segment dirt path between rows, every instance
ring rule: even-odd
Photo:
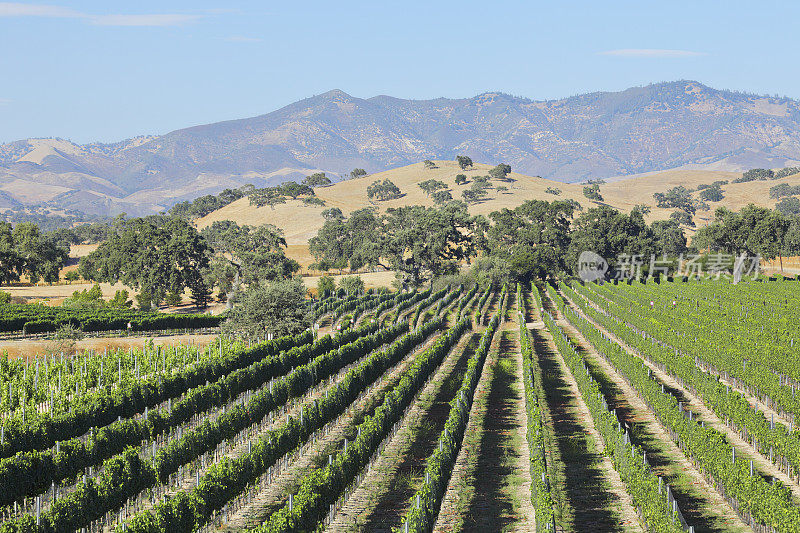
[[[654,471],[668,483],[688,524],[694,526],[697,533],[717,531],[736,532],[752,532],[719,493],[702,476],[672,439],[636,391],[575,327],[559,312],[557,322],[576,343],[584,358],[595,369],[599,368],[601,375],[593,374],[600,385],[609,404],[633,429],[631,433],[632,441],[643,448]]]
[[[433,532],[472,531],[492,532],[500,531],[535,532],[535,514],[531,501],[531,483],[526,435],[527,420],[523,388],[521,381],[522,361],[516,331],[518,327],[515,322],[507,321],[497,331],[478,384],[463,443]]]
[[[679,394],[684,404],[684,408],[689,408],[707,424],[723,434],[737,450],[737,457],[739,454],[753,460],[754,467],[764,475],[774,477],[782,481],[791,492],[795,506],[800,504],[800,487],[766,458],[759,453],[735,431],[722,422],[714,412],[710,410],[700,398],[681,385],[678,381],[626,343],[584,314],[577,305],[565,296],[565,299],[573,309],[630,354],[639,358],[650,368],[655,376],[667,387]]]
[[[327,531],[344,532],[356,531],[389,532],[401,523],[409,502],[422,478],[427,458],[434,448],[438,437],[449,415],[450,408],[449,403],[456,391],[468,358],[477,345],[478,333],[467,333],[452,350],[409,410],[395,436],[390,440],[370,471],[336,516]]]
[[[609,457],[605,453],[605,446],[579,390],[575,379],[563,358],[557,350],[550,333],[541,321],[540,310],[536,310],[531,331],[535,352],[542,370],[543,386],[546,394],[547,408],[544,413],[545,423],[553,429],[555,441],[549,451],[551,486],[554,498],[561,505],[556,505],[556,531],[627,531],[644,532],[630,495]]]

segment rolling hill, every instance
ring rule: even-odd
[[[346,214],[363,207],[374,206],[380,210],[408,205],[434,205],[418,186],[420,182],[430,179],[440,180],[449,185],[454,198],[461,199],[461,191],[470,187],[472,178],[487,174],[492,165],[476,163],[474,169],[462,171],[454,161],[435,161],[437,168],[428,170],[421,162],[315,189],[317,196],[325,202],[325,206],[308,206],[297,200],[288,199],[285,204],[261,207],[251,206],[248,198],[242,198],[198,220],[198,227],[203,228],[219,220],[232,220],[240,224],[256,225],[271,224],[283,230],[288,246],[287,254],[299,261],[305,268],[314,261],[307,249],[308,239],[315,235],[324,222],[321,212],[328,207],[338,207]],[[674,209],[657,208],[652,193],[663,192],[679,184],[694,190],[701,184],[709,184],[719,180],[732,181],[742,173],[704,170],[673,170],[611,181],[599,187],[605,203],[623,211],[630,211],[636,204],[644,204],[653,208],[647,217],[649,221],[667,219]],[[510,188],[504,192],[491,190],[488,200],[469,206],[470,213],[486,215],[502,208],[513,208],[530,199],[552,200],[559,199],[574,199],[585,209],[598,205],[583,196],[583,184],[567,184],[513,172],[508,177],[515,181],[502,184]],[[720,206],[738,209],[750,203],[774,207],[777,201],[769,197],[769,188],[781,183],[800,186],[800,173],[777,180],[731,183],[722,186],[725,197],[722,201],[709,203],[710,211],[699,211],[694,218],[697,227],[701,227],[713,218],[713,210]],[[399,187],[404,196],[394,200],[374,202],[367,197],[366,189],[374,180],[389,179]],[[455,185],[455,175],[464,173],[470,181],[463,185]],[[546,192],[548,188],[558,189],[562,192],[558,196]],[[502,185],[493,180],[493,185]]]
[[[340,176],[359,166],[374,174],[427,159],[453,159],[457,153],[471,156],[476,161],[509,163],[517,172],[568,182],[652,172],[669,169],[735,171],[756,167],[794,166],[800,158],[800,102],[791,99],[752,95],[714,89],[693,81],[677,81],[632,88],[619,92],[599,92],[550,101],[536,101],[500,93],[488,93],[465,99],[406,100],[387,96],[356,98],[336,89],[260,116],[181,129],[163,135],[138,137],[117,143],[79,145],[60,139],[31,139],[0,145],[0,191],[2,206],[13,202],[111,215],[124,211],[132,215],[156,212],[185,199],[249,183],[260,187],[320,171]]]

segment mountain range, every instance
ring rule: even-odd
[[[451,159],[460,154],[485,163],[507,162],[517,172],[568,182],[685,168],[737,171],[755,167],[782,167],[800,164],[800,101],[714,89],[693,81],[677,81],[632,88],[619,92],[598,92],[556,100],[536,101],[500,93],[487,93],[464,99],[406,100],[383,95],[362,100],[335,89],[260,116],[181,129],[163,135],[138,137],[117,143],[80,145],[61,139],[28,139],[0,145],[0,208],[35,206],[105,215],[153,213],[166,208],[178,201],[249,183],[262,186],[300,177],[319,170],[343,177],[355,166],[373,173],[429,159]]]

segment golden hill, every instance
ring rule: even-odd
[[[273,207],[252,207],[247,198],[240,199],[198,220],[198,227],[203,228],[219,220],[231,220],[241,224],[256,225],[271,224],[282,229],[289,245],[287,253],[305,266],[314,261],[307,251],[307,242],[323,225],[322,210],[331,207],[338,207],[346,214],[363,207],[374,206],[381,210],[408,205],[434,205],[418,186],[420,182],[430,179],[441,180],[449,185],[454,198],[460,199],[462,191],[470,187],[472,177],[486,175],[492,166],[476,163],[474,169],[462,171],[454,161],[435,161],[437,168],[428,170],[421,162],[316,189],[317,196],[325,201],[326,207],[304,205],[301,201],[288,199],[286,203]],[[630,211],[637,203],[652,206],[649,221],[668,218],[673,209],[656,208],[652,193],[663,192],[679,184],[694,190],[698,185],[721,180],[733,181],[741,173],[701,170],[672,170],[647,175],[621,179],[601,185],[600,190],[605,203],[623,211]],[[508,176],[516,181],[502,184],[509,190],[501,193],[491,188],[488,200],[469,206],[470,213],[485,215],[505,207],[513,208],[530,199],[552,200],[559,199],[574,199],[586,209],[596,204],[583,196],[583,184],[567,184],[542,178],[513,173]],[[721,202],[710,203],[711,210],[697,213],[695,220],[698,227],[705,225],[713,216],[714,208],[724,205],[736,210],[750,203],[773,207],[777,202],[769,197],[769,189],[779,183],[800,184],[800,174],[777,180],[722,185],[725,197]],[[403,198],[381,202],[370,201],[366,193],[367,188],[374,180],[390,179],[404,194]],[[464,173],[469,181],[463,185],[455,185],[455,175]],[[546,192],[548,188],[560,189],[561,194],[557,196]],[[502,183],[492,180],[496,187]]]

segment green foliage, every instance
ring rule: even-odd
[[[473,162],[471,158],[467,156],[458,155],[456,158],[457,163],[462,170],[473,167]]]
[[[253,285],[237,296],[223,326],[225,331],[236,334],[258,338],[270,333],[277,336],[298,334],[312,325],[312,309],[306,297],[306,290],[301,280],[284,280],[272,282],[266,285]]]
[[[457,174],[455,177],[455,182],[458,186],[467,182],[467,178],[465,174]]]
[[[35,283],[41,280],[51,283],[59,280],[60,271],[66,263],[68,253],[67,248],[61,247],[54,236],[41,234],[38,226],[30,222],[22,222],[13,227],[7,222],[0,222],[0,283],[18,281],[21,275],[27,275],[31,282]]]
[[[79,270],[84,278],[113,283],[119,282],[148,294],[156,301],[161,301],[169,291],[180,293],[209,266],[209,246],[189,221],[175,217],[150,216],[131,220],[109,236],[108,240],[80,261]]]
[[[600,192],[599,184],[593,183],[595,184],[584,186],[583,191],[584,196],[589,199],[601,202],[603,201],[603,197]]]
[[[138,308],[142,311],[148,311],[152,309],[158,303],[152,296],[148,291],[142,290],[135,297],[137,304]]]
[[[168,307],[177,307],[182,305],[183,301],[182,294],[175,292],[169,291],[165,297],[164,301]]]
[[[269,187],[265,188],[252,190],[248,195],[251,207],[252,206],[260,207],[269,206],[274,209],[275,205],[286,203],[286,198],[280,187]]]
[[[367,175],[367,171],[361,168],[354,168],[350,173],[351,180],[352,179],[354,179],[362,177]]]
[[[708,201],[714,202],[718,202],[724,199],[724,194],[720,185],[718,184],[714,184],[702,190],[699,195],[701,199]]]
[[[654,193],[653,197],[656,201],[659,208],[677,208],[693,215],[696,211],[695,207],[693,203],[690,191],[686,188],[682,186],[676,186],[664,193]]]
[[[791,197],[784,198],[777,203],[775,209],[782,214],[787,216],[792,215],[800,215],[800,199],[793,196]]]
[[[360,276],[355,275],[351,276],[344,276],[339,281],[339,288],[344,290],[348,296],[358,295],[363,293],[365,289],[365,285],[363,280]]]
[[[319,279],[317,283],[317,298],[323,299],[328,297],[334,294],[336,289],[336,285],[335,281],[333,277],[326,275],[322,275]]]
[[[64,277],[67,282],[71,283],[80,279],[80,275],[78,271],[76,270],[72,270],[68,272],[67,272]]]
[[[326,220],[341,220],[345,218],[341,209],[337,207],[332,207],[322,211],[321,216]]]
[[[505,180],[511,172],[511,166],[506,164],[502,163],[494,167],[489,171],[489,176],[494,179]]]
[[[305,197],[301,199],[302,203],[309,206],[326,206],[325,202],[321,199],[315,196],[308,196],[310,197]]]
[[[180,202],[171,207],[168,211],[170,215],[175,216],[189,220],[197,219],[207,215],[249,194],[255,188],[251,185],[246,185],[236,189],[226,189],[217,195],[207,195],[199,197],[192,201],[186,201]]]
[[[64,299],[61,305],[63,307],[75,309],[96,309],[105,307],[106,305],[102,297],[102,291],[99,284],[95,284],[91,289],[86,289],[79,291],[74,291],[71,297]]]
[[[11,303],[11,294],[7,292],[3,291],[0,291],[0,305],[6,305],[10,303]]]
[[[562,190],[548,186],[545,191],[545,193],[555,195],[557,196],[561,194]]]
[[[423,161],[423,163],[426,169],[433,169],[437,168],[437,167],[434,162],[428,159],[427,159]]]
[[[670,214],[670,220],[674,221],[678,224],[688,225],[686,226],[694,227],[693,217],[688,213],[684,211],[677,211]]]
[[[718,208],[715,213],[714,221],[708,225],[699,229],[695,236],[694,242],[698,248],[738,255],[744,253],[750,255],[760,254],[765,259],[772,259],[781,254],[784,237],[790,225],[790,221],[781,213],[751,204],[737,213],[724,208]]]
[[[453,200],[453,196],[449,190],[439,190],[432,193],[431,196],[435,205],[440,206],[444,205],[448,203]]]
[[[331,184],[331,180],[328,178],[324,172],[319,173],[315,173],[308,176],[302,180],[301,184],[310,187],[310,188],[327,186]]]
[[[121,309],[130,309],[133,303],[129,298],[129,294],[127,290],[122,289],[116,291],[114,297],[107,302],[107,306],[110,308]]]
[[[755,168],[744,172],[742,176],[733,180],[733,183],[741,183],[759,180],[767,180],[774,179],[775,175],[771,169]]]
[[[439,180],[430,179],[419,183],[418,185],[421,190],[426,193],[426,195],[430,196],[434,193],[440,190],[448,189],[448,186],[443,182]]]
[[[488,229],[488,248],[490,255],[500,258],[509,265],[520,279],[546,278],[567,270],[564,261],[570,241],[570,225],[574,210],[573,206],[567,202],[561,201],[548,202],[540,200],[529,200],[512,210],[506,208],[489,214],[493,223]]]
[[[213,259],[208,270],[197,280],[196,289],[202,290],[201,281],[208,286],[217,286],[232,299],[240,284],[255,285],[270,281],[289,278],[299,270],[299,263],[286,257],[284,251],[286,243],[280,230],[270,225],[254,227],[245,225],[241,226],[231,221],[217,221],[202,230],[202,236],[211,246],[213,253]]]
[[[371,199],[376,199],[379,201],[383,201],[400,198],[403,194],[400,190],[394,183],[387,179],[375,181],[367,187],[367,196]]]
[[[775,186],[774,186],[769,189],[769,194],[770,198],[778,199],[779,198],[789,196],[800,195],[800,185],[791,186],[787,183],[781,183]]]

